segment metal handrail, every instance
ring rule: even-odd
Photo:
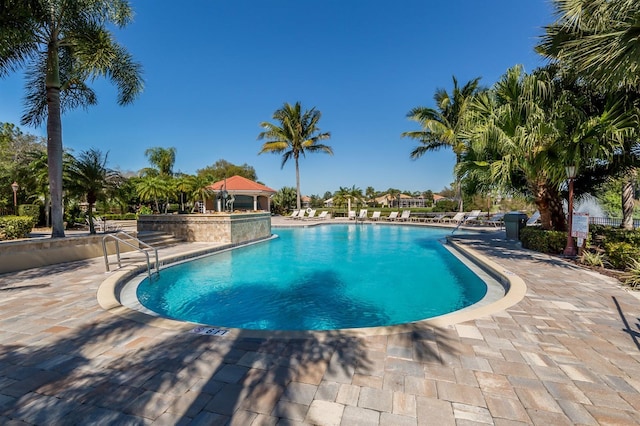
[[[146,256],[146,260],[149,279],[151,282],[151,267],[149,253],[146,249],[150,249],[154,251],[155,255],[155,273],[159,276],[159,258],[157,249],[133,236],[123,231],[120,231],[114,234],[108,234],[103,237],[102,242],[103,252],[105,261],[106,271],[110,271],[106,244],[108,237],[115,241],[116,252],[118,267],[122,267],[119,242],[134,249],[142,253]],[[127,241],[121,237],[125,237],[134,241],[138,244],[137,246]],[[140,248],[141,245],[145,248]]]

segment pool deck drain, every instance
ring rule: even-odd
[[[99,285],[106,277],[101,259],[45,267],[0,276],[0,367],[0,422],[39,424],[229,424],[246,425],[279,424],[379,424],[383,425],[462,424],[640,424],[640,302],[613,280],[555,258],[526,251],[504,240],[504,232],[466,237],[456,233],[455,240],[522,278],[527,286],[526,295],[510,308],[454,325],[429,325],[409,332],[361,337],[329,332],[322,338],[312,335],[290,340],[276,332],[264,339],[240,336],[205,336],[162,327],[106,311],[95,300]],[[161,250],[162,257],[197,247],[193,243]]]

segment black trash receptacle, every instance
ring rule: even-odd
[[[504,222],[506,231],[506,238],[509,240],[520,240],[520,230],[526,226],[527,219],[528,219],[526,214],[520,212],[514,211],[505,214],[504,218]]]

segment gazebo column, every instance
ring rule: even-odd
[[[258,197],[257,195],[253,195],[253,210],[256,211],[258,210]]]

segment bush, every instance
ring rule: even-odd
[[[29,216],[33,218],[33,223],[34,225],[38,223],[40,215],[40,206],[32,204],[22,204],[18,206],[18,216]]]
[[[634,259],[640,259],[640,248],[637,246],[627,242],[608,242],[604,244],[605,254],[607,257],[613,268],[621,270],[627,269]]]
[[[567,240],[567,236],[566,232],[544,230],[538,227],[533,227],[529,226],[520,230],[520,237],[523,247],[532,250],[544,253],[553,254],[558,254],[562,253],[566,245]]]
[[[457,211],[458,209],[458,202],[450,200],[442,200],[434,204],[431,211],[434,212],[450,212]]]
[[[6,240],[22,238],[26,238],[33,228],[35,221],[33,217],[29,216],[0,216],[0,240]]]

